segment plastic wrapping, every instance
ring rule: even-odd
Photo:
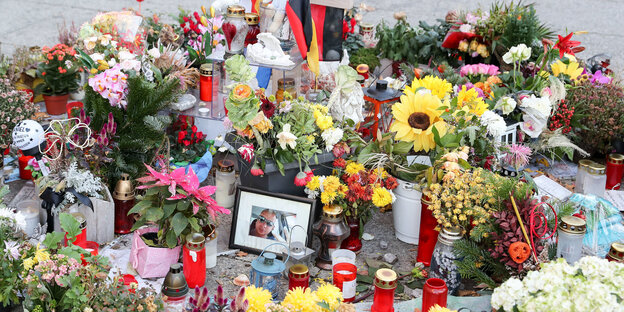
[[[584,254],[593,255],[603,258],[608,253],[611,243],[618,241],[624,241],[624,226],[622,216],[617,208],[608,201],[600,197],[593,195],[584,195],[575,193],[567,200],[576,206],[576,212],[582,211],[586,218],[587,228],[587,232],[583,241],[583,250]]]

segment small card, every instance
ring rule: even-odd
[[[539,194],[543,196],[543,195],[547,195],[560,200],[564,200],[568,197],[572,195],[572,192],[570,191],[553,180],[544,175],[541,175],[533,179],[538,187]]]

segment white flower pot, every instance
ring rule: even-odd
[[[418,190],[414,189],[415,184],[397,178],[398,186],[393,192],[397,196],[392,209],[394,222],[395,234],[398,239],[404,242],[412,244],[418,244],[419,236],[419,230],[421,214],[421,201],[422,193]]]

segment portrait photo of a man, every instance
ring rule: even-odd
[[[272,240],[276,240],[275,236],[272,232],[278,222],[276,213],[272,210],[268,209],[263,209],[260,213],[256,218],[254,218],[250,225],[249,234],[251,236]],[[254,217],[252,214],[252,218]]]

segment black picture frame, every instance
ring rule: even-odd
[[[283,227],[283,218],[287,219],[296,211],[295,219],[299,221],[291,225],[286,224],[286,228],[289,228],[289,232],[295,224],[300,225],[305,228],[305,245],[310,248],[313,240],[312,233],[312,226],[313,226],[317,201],[312,199],[279,193],[273,193],[249,187],[239,185],[237,187],[235,201],[232,212],[232,220],[229,241],[229,249],[238,249],[249,253],[260,254],[264,248],[273,243],[281,242],[288,247],[288,237],[272,236],[276,239],[270,239],[258,237],[251,235],[251,228],[254,221],[250,220],[255,217],[254,211],[265,210],[269,209],[280,216],[279,226]],[[279,255],[287,250],[280,246],[276,245],[267,250]],[[296,237],[300,238],[303,233],[300,229],[293,233],[293,241],[299,241]],[[250,200],[252,200],[260,206],[250,205]],[[302,221],[304,216],[308,220]],[[274,233],[275,228],[270,233]],[[244,224],[245,228],[241,228]],[[278,217],[276,214],[276,221]]]

